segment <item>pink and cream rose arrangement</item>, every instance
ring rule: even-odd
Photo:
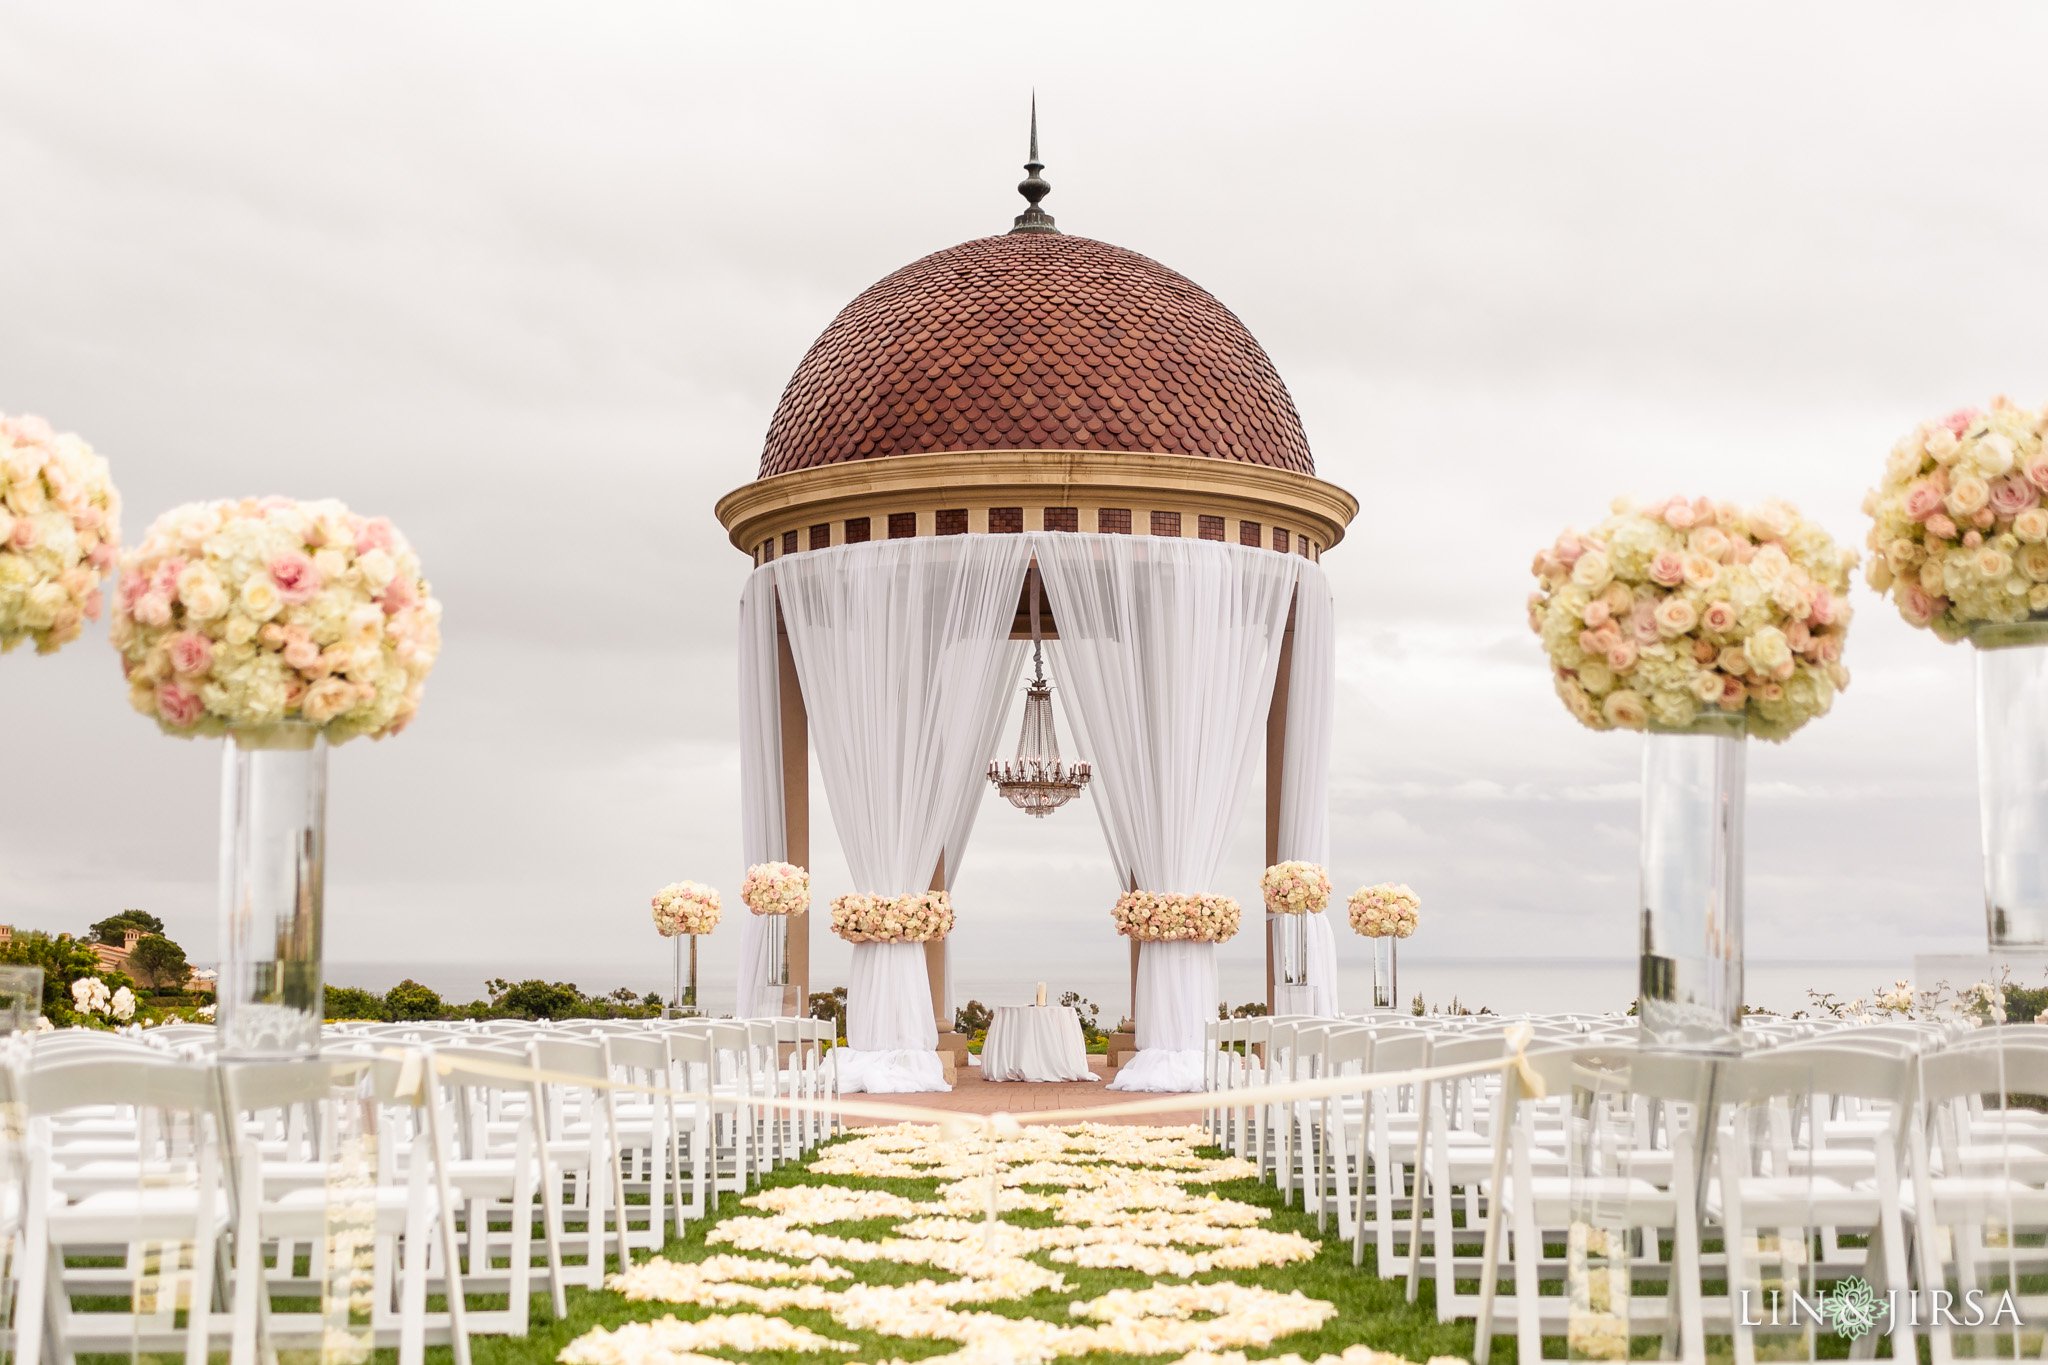
[[[1980,625],[2015,624],[2048,616],[2048,411],[2020,407],[1999,396],[1988,410],[1967,408],[1916,428],[1892,448],[1880,486],[1866,494],[1863,509],[1872,518],[1866,579],[1876,591],[1890,596],[1905,621],[1952,642]]]
[[[1712,717],[1740,717],[1758,737],[1779,741],[1827,710],[1850,677],[1841,659],[1851,612],[1848,591],[1855,556],[1787,503],[1771,501],[1750,507],[1677,497],[1640,506],[1617,499],[1611,516],[1587,533],[1568,531],[1534,558],[1539,587],[1528,600],[1529,620],[1549,656],[1558,693],[1576,718],[1592,729],[1686,729]]]
[[[651,901],[654,925],[662,937],[710,934],[721,919],[721,897],[715,889],[692,881],[684,881],[664,886],[654,894]]]
[[[1356,890],[1348,900],[1350,925],[1357,934],[1372,938],[1407,938],[1415,932],[1419,919],[1419,896],[1405,884],[1381,884]]]
[[[75,434],[55,432],[42,417],[0,415],[0,654],[28,641],[40,653],[51,653],[82,634],[84,621],[97,619],[102,609],[102,581],[114,565],[119,536],[119,499],[106,462]]]
[[[1240,903],[1228,896],[1168,894],[1133,889],[1120,896],[1112,912],[1117,933],[1140,942],[1194,942],[1223,943],[1236,935],[1241,923]]]
[[[287,722],[316,726],[331,743],[397,734],[413,719],[440,646],[441,605],[432,597],[413,549],[387,519],[357,516],[338,502],[268,498],[188,504],[160,516],[139,546],[123,554],[110,636],[122,657],[132,705],[173,736],[258,732]]]
[[[809,874],[805,869],[786,862],[769,862],[750,866],[744,876],[741,889],[742,901],[754,915],[799,915],[808,911],[810,895]]]
[[[831,930],[849,943],[919,943],[943,938],[951,932],[955,916],[946,891],[928,891],[895,897],[852,894],[836,897],[831,904]]]
[[[1261,878],[1261,889],[1265,908],[1269,914],[1311,914],[1321,912],[1329,903],[1332,887],[1327,871],[1320,865],[1304,861],[1286,861],[1266,867]]]

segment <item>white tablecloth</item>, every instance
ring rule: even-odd
[[[1082,1081],[1096,1079],[1088,1066],[1085,1040],[1075,1009],[1062,1006],[1000,1006],[995,1008],[982,1052],[982,1074],[988,1081]]]

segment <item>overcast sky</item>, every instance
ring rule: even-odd
[[[1554,698],[1523,614],[1531,552],[1620,493],[1788,497],[1852,544],[1889,443],[1919,420],[1998,393],[2048,399],[2048,92],[2039,75],[2048,11],[2032,5],[1163,5],[179,4],[11,0],[0,23],[0,411],[42,413],[110,457],[132,539],[175,502],[250,493],[337,496],[408,531],[446,608],[446,645],[417,726],[395,742],[348,744],[332,761],[328,945],[336,977],[386,985],[405,969],[465,993],[501,970],[652,987],[667,976],[645,896],[672,878],[739,883],[733,609],[748,566],[712,518],[715,497],[752,477],[774,401],[813,336],[865,285],[921,254],[1009,226],[1032,85],[1059,225],[1152,255],[1217,293],[1261,339],[1296,396],[1322,475],[1354,491],[1365,510],[1332,555],[1342,691],[1332,792],[1333,873],[1340,886],[1405,879],[1423,894],[1424,929],[1403,950],[1413,979],[1526,1005],[1529,980],[1565,995],[1569,971],[1515,977],[1462,960],[1632,955],[1638,740],[1581,731]],[[1968,650],[1940,646],[1860,589],[1842,703],[1787,746],[1751,746],[1750,956],[1891,963],[1982,942]],[[116,657],[99,629],[55,657],[0,660],[0,914],[18,925],[75,929],[126,904],[149,907],[203,960],[212,954],[218,747],[166,739],[127,709]],[[956,890],[958,983],[984,999],[1076,984],[1121,1013],[1123,948],[1107,922],[1115,887],[1088,802],[1036,823],[990,801]],[[1247,818],[1223,889],[1254,905],[1261,835]],[[1257,935],[1222,950],[1232,999],[1260,990]],[[706,945],[707,998],[729,1002],[737,924]],[[851,890],[828,824],[812,840],[819,892]],[[818,926],[816,982],[842,981],[847,950]],[[1813,979],[1867,990],[1881,972],[1861,966]],[[1339,935],[1355,1002],[1365,945]]]

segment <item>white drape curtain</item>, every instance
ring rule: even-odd
[[[1157,892],[1189,894],[1212,891],[1223,848],[1242,810],[1273,689],[1288,606],[1304,561],[1295,556],[1199,541],[1149,537],[1043,534],[1032,537],[1060,637],[1047,648],[1080,748],[1094,765],[1093,798],[1120,881]],[[1203,1024],[1214,1015],[1218,996],[1213,944],[1144,944],[1140,948],[1136,1059],[1118,1073],[1113,1089],[1200,1090]]]
[[[739,725],[741,758],[742,848],[747,865],[786,859],[780,731],[780,705],[774,580],[765,566],[749,576],[741,596],[739,638]],[[740,1017],[759,1017],[782,1012],[782,989],[768,985],[769,965],[764,920],[741,908],[737,1012]]]
[[[857,890],[881,896],[926,890],[943,851],[966,835],[1018,659],[1008,637],[1032,546],[1022,535],[938,537],[850,546],[789,557],[772,565],[825,790]],[[922,946],[857,943],[848,993],[848,1054],[838,1058],[842,1090],[900,1091],[944,1089]]]
[[[1284,779],[1279,802],[1278,855],[1281,861],[1301,860],[1328,866],[1328,784],[1335,702],[1334,609],[1327,577],[1316,563],[1302,563],[1296,591],[1284,747]],[[1278,1011],[1333,1016],[1339,1015],[1336,942],[1331,916],[1347,913],[1335,892],[1331,909],[1305,918],[1308,978],[1305,987],[1276,987]],[[1286,932],[1280,917],[1270,917],[1269,933]]]

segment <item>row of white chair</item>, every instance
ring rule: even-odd
[[[73,1359],[79,1352],[183,1352],[190,1365],[223,1348],[238,1365],[293,1349],[395,1348],[402,1365],[418,1365],[428,1344],[445,1343],[467,1365],[472,1334],[527,1334],[533,1294],[545,1293],[555,1318],[567,1314],[567,1288],[600,1286],[607,1270],[661,1247],[726,1193],[743,1190],[837,1131],[827,1027],[813,1020],[658,1020],[631,1024],[362,1025],[330,1028],[320,1058],[274,1062],[215,1060],[210,1029],[156,1029],[140,1035],[67,1030],[16,1043],[0,1062],[0,1230],[19,1251],[9,1265],[9,1344],[19,1358]]]
[[[1749,1030],[1739,1055],[1657,1053],[1636,1048],[1632,1020],[1601,1016],[1532,1016],[1527,1066],[1545,1081],[1546,1098],[1527,1103],[1500,1080],[1507,1021],[1380,1016],[1219,1021],[1212,1029],[1210,1086],[1219,1096],[1260,1082],[1477,1065],[1480,1073],[1295,1103],[1218,1104],[1208,1112],[1212,1133],[1353,1242],[1354,1262],[1405,1282],[1411,1302],[1430,1280],[1438,1318],[1473,1320],[1483,1361],[1497,1321],[1516,1336],[1519,1360],[1540,1360],[1562,1340],[1568,1350],[1651,1342],[1664,1359],[1706,1359],[1709,1337],[1725,1338],[1736,1361],[1787,1348],[1812,1351],[1828,1326],[1791,1322],[1790,1301],[1855,1275],[1900,1305],[1892,1350],[1913,1357],[1922,1338],[1937,1362],[2002,1325],[2006,1350],[2020,1339],[2010,1323],[1972,1325],[1964,1303],[1995,1313],[1995,1294],[2009,1289],[2022,1321],[2048,1312],[2048,1296],[2021,1292],[2048,1258],[2048,1116],[2003,1101],[2009,1095],[2048,1095],[2048,1029],[1792,1021]]]

